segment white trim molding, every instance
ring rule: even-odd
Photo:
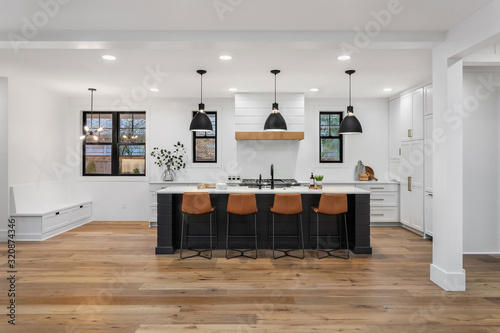
[[[446,272],[432,263],[430,266],[430,278],[432,282],[433,282],[446,291],[466,291],[466,279],[465,270],[462,270],[462,272]]]

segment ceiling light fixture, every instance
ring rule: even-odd
[[[232,59],[232,56],[228,55],[223,55],[219,56],[220,61],[221,60],[227,60],[225,61],[230,60]]]
[[[350,59],[352,58],[348,55],[340,55],[342,56],[338,56],[337,59],[341,61],[351,60]]]
[[[157,88],[150,88],[150,91],[155,92],[159,92],[159,89]]]
[[[190,125],[190,131],[213,131],[213,128],[211,120],[205,112],[205,106],[202,99],[203,97],[203,88],[202,77],[206,72],[206,70],[197,70],[197,73],[200,74],[201,84],[201,96],[200,103],[198,107],[198,111],[193,118]]]
[[[355,73],[355,70],[348,70],[344,72],[349,75],[349,105],[347,108],[347,114],[342,121],[340,125],[339,132],[341,134],[358,134],[362,133],[362,129],[361,125],[359,121],[356,117],[353,112],[353,108],[351,104],[351,75]]]
[[[386,92],[390,92],[394,89],[390,88],[384,88],[383,91]]]
[[[88,88],[89,91],[91,91],[91,108],[90,123],[90,127],[86,124],[84,127],[85,134],[81,135],[80,138],[82,140],[86,139],[87,137],[92,136],[95,142],[99,140],[99,138],[98,134],[103,131],[103,130],[102,126],[95,130],[93,130],[93,95],[96,90],[95,88]],[[86,117],[87,124],[88,122],[87,118]]]
[[[271,70],[271,73],[275,75],[275,101],[272,105],[272,112],[268,117],[265,123],[264,127],[264,131],[285,131],[287,130],[287,126],[286,122],[284,118],[279,111],[278,103],[276,101],[276,75],[280,73],[280,70]]]
[[[229,88],[228,90],[231,92],[235,92],[239,90],[236,88]]]
[[[102,57],[103,59],[112,61],[116,60],[116,57],[112,55],[103,55]]]
[[[313,92],[317,92],[320,90],[317,88],[311,88],[310,91]]]

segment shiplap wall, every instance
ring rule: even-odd
[[[274,94],[266,93],[237,93],[235,96],[235,131],[239,132],[244,131],[263,131],[264,124],[272,109],[272,104],[274,101]],[[304,120],[305,98],[303,93],[281,93],[277,95],[277,101],[279,105],[279,110],[287,122],[288,131],[304,131]]]

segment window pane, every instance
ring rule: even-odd
[[[339,133],[339,128],[341,127],[337,126],[333,126],[331,127],[330,128],[330,136],[337,136],[341,135]]]
[[[85,145],[85,170],[86,174],[111,174],[111,145]]]
[[[143,143],[145,142],[146,130],[144,129],[120,129],[119,141],[122,143]]]
[[[321,139],[321,161],[340,161],[340,139]]]
[[[215,161],[216,159],[215,148],[215,138],[207,139],[200,138],[200,139],[196,138],[198,139],[195,139],[195,161]]]
[[[325,137],[325,136],[329,136],[330,135],[329,133],[330,127],[328,126],[320,126],[320,136]]]
[[[132,128],[133,122],[133,115],[131,114],[120,114],[120,127],[121,129],[126,128]]]
[[[329,125],[329,115],[327,114],[325,115],[320,115],[320,125]]]
[[[145,114],[133,114],[133,125],[134,129],[137,129],[142,128],[142,129],[146,128],[146,118]]]
[[[145,174],[145,145],[119,145],[119,174]]]
[[[334,114],[330,115],[330,125],[339,126],[340,124],[340,115],[332,115]]]
[[[99,115],[97,114],[93,114],[91,117],[91,114],[87,114],[87,126],[92,129],[95,129],[99,128]]]

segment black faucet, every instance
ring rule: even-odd
[[[271,164],[271,189],[274,189],[274,166],[275,165]]]
[[[261,190],[262,188],[262,176],[263,175],[259,174],[258,189]]]

